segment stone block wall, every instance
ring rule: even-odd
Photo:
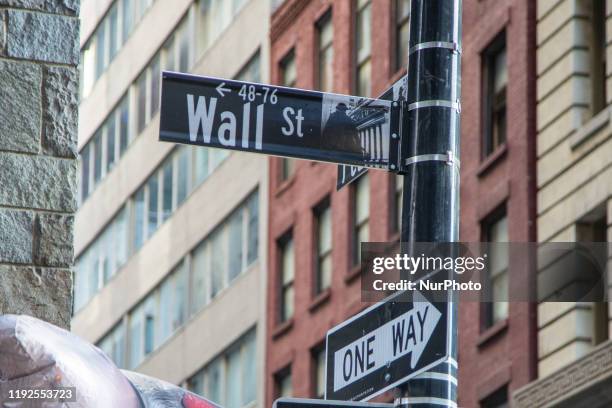
[[[78,116],[79,0],[0,0],[0,314],[12,313],[32,315],[64,327],[69,327],[72,305],[73,232],[74,214],[77,209],[77,120]]]

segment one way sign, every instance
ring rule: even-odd
[[[327,335],[326,399],[347,400],[367,400],[434,366],[444,360],[448,354],[446,331],[447,327],[448,303],[431,303],[424,296],[417,292],[398,294],[368,309],[330,330]],[[398,297],[413,296],[411,300]]]

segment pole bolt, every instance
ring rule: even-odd
[[[392,133],[391,137],[394,139],[396,139],[398,137],[396,133]]]

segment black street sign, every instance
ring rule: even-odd
[[[450,303],[431,303],[417,291],[398,293],[362,312],[328,331],[326,349],[326,399],[357,401],[364,401],[382,393],[433,367],[446,359],[449,354],[447,335],[448,310]],[[411,300],[404,296],[414,296]]]
[[[349,165],[340,164],[338,167],[337,186],[337,192],[342,188],[358,178],[367,172],[367,169],[362,167]],[[380,95],[379,100],[385,100],[393,102],[405,101],[407,93],[407,76],[404,76],[396,81],[393,85]],[[391,143],[394,144],[393,133]],[[399,132],[395,136],[399,138]]]
[[[397,167],[398,162],[390,163],[390,160],[397,160],[398,142],[391,143],[391,133],[398,134],[398,129],[391,129],[392,118],[400,109],[393,109],[390,101],[304,90],[170,72],[163,72],[160,121],[160,140],[164,141],[252,152],[296,158],[381,168]]]
[[[292,398],[279,398],[273,403],[273,408],[393,408],[395,405],[388,403],[371,403],[347,401],[337,401],[314,399]]]
[[[348,165],[338,165],[337,187],[337,191],[349,184],[353,181],[359,178],[359,177],[367,172],[367,168],[358,166]]]

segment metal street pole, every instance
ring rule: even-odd
[[[409,48],[407,102],[403,112],[402,133],[410,136],[402,138],[401,156],[405,166],[402,211],[401,241],[406,243],[415,242],[453,242],[458,240],[459,224],[460,95],[461,33],[461,0],[412,0]],[[458,304],[455,300],[456,293],[449,293],[450,310],[449,321],[449,356],[448,360],[408,381],[401,389],[402,393],[395,404],[412,408],[437,407],[457,407],[457,347],[458,337],[457,318]]]

